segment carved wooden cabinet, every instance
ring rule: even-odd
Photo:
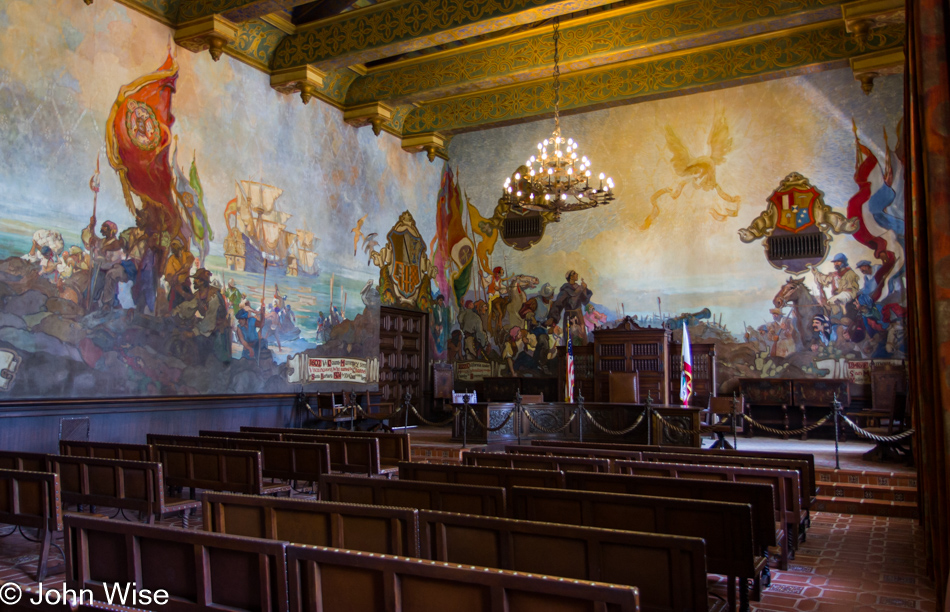
[[[663,329],[630,329],[622,327],[615,329],[594,330],[594,365],[595,401],[607,402],[609,397],[608,372],[639,372],[639,387],[641,401],[645,401],[649,393],[655,404],[670,404],[669,382],[670,378],[669,364],[670,360],[669,348],[671,331]]]

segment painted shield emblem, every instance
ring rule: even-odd
[[[148,151],[154,149],[158,146],[161,136],[161,131],[154,111],[148,104],[131,99],[126,106],[125,124],[128,137],[134,145],[140,149]]]
[[[795,233],[815,224],[815,217],[813,208],[814,204],[820,197],[819,192],[813,187],[809,189],[794,188],[774,192],[769,199],[775,206],[778,212],[776,227]]]
[[[391,232],[389,238],[393,254],[391,273],[393,284],[400,296],[406,299],[414,299],[422,284],[422,278],[421,263],[423,254],[426,246],[422,240],[406,232]]]

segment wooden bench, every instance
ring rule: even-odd
[[[815,459],[813,454],[778,451],[744,450],[728,449],[710,449],[679,447],[670,447],[615,443],[596,443],[567,441],[537,440],[532,442],[532,446],[538,445],[546,447],[557,448],[569,447],[580,449],[595,449],[638,452],[636,451],[682,454],[694,454],[715,457],[756,457],[768,459],[802,461],[806,462],[807,468],[801,472],[801,490],[804,504],[807,496],[807,506],[810,510],[811,505],[815,500],[818,490],[815,472]],[[638,458],[631,456],[628,460],[638,460]]]
[[[768,484],[773,487],[776,512],[774,520],[781,521],[786,527],[786,532],[790,534],[788,541],[790,550],[797,549],[796,528],[801,518],[797,476],[793,471],[713,465],[666,463],[644,461],[640,462],[617,462],[618,473],[646,476],[716,480],[739,482]]]
[[[795,459],[775,459],[769,458],[720,455],[716,456],[682,453],[676,453],[671,450],[663,452],[641,452],[641,460],[646,461],[658,461],[668,463],[685,463],[709,465],[738,466],[752,468],[791,470],[796,472],[797,485],[798,491],[796,508],[802,517],[793,524],[792,538],[796,546],[799,540],[804,541],[806,536],[806,526],[810,508],[809,501],[810,497],[805,493],[809,488],[808,467],[806,462]],[[789,499],[790,491],[787,491],[787,499]]]
[[[330,454],[328,445],[310,442],[292,442],[247,438],[240,439],[209,436],[202,437],[186,436],[169,436],[149,434],[150,444],[159,444],[208,448],[221,448],[257,451],[261,453],[262,463],[262,474],[264,478],[291,481],[317,482],[322,475],[330,472]]]
[[[261,452],[234,449],[206,448],[155,445],[153,447],[156,457],[163,467],[166,486],[174,487],[189,487],[194,498],[195,489],[236,492],[256,495],[289,494],[291,489],[290,485],[263,482]]]
[[[296,544],[305,544],[411,557],[419,557],[418,524],[417,511],[412,509],[372,506],[297,499],[288,499],[215,493],[204,493],[202,504],[205,530],[226,534],[286,541]]]
[[[290,601],[291,611],[352,612],[634,612],[640,610],[637,588],[518,573],[382,555],[368,554],[329,548],[290,545],[287,549]]]
[[[456,484],[376,479],[350,476],[330,475],[320,479],[320,499],[328,501],[435,510],[475,515],[504,516],[507,514],[505,488]]]
[[[406,433],[354,431],[342,430],[320,430],[305,428],[272,428],[242,427],[241,432],[269,432],[292,435],[317,435],[321,436],[334,435],[348,437],[368,437],[378,439],[380,463],[383,470],[396,468],[399,462],[412,460],[410,435]]]
[[[63,516],[59,477],[55,473],[17,470],[0,469],[0,524],[14,525],[18,527],[34,528],[38,530],[37,538],[40,543],[40,552],[37,564],[36,581],[41,583],[46,577],[52,533],[63,531]]]
[[[210,609],[244,611],[284,612],[288,610],[286,560],[286,543],[197,531],[70,515],[65,518],[66,535],[65,539],[67,564],[66,587],[72,589],[91,589],[96,601],[106,601],[106,585],[136,583],[138,588],[165,590],[170,598],[166,604],[143,606],[147,609],[164,612],[200,612]]]
[[[590,472],[610,473],[610,460],[601,458],[571,457],[548,455],[522,455],[506,453],[500,453],[467,451],[462,453],[463,465],[531,469]]]
[[[369,476],[378,476],[382,474],[387,474],[391,475],[395,468],[383,470],[380,464],[378,439],[369,437],[319,436],[296,434],[282,434],[282,439],[288,441],[328,444],[329,448],[331,467],[333,471],[365,474]]]
[[[399,463],[399,480],[422,481],[500,487],[505,489],[509,506],[507,510],[510,514],[510,489],[516,486],[560,489],[564,487],[564,473],[559,471],[469,466],[411,463]]]
[[[751,504],[753,520],[753,538],[756,549],[764,556],[769,556],[769,548],[780,546],[779,569],[786,570],[788,566],[788,544],[785,539],[784,523],[776,521],[775,495],[772,485],[723,481],[610,474],[565,473],[566,488],[570,489],[675,498]],[[765,584],[769,585],[770,577],[766,568]]]
[[[595,448],[530,445],[503,445],[502,450],[507,453],[521,455],[540,455],[601,458],[611,461],[611,471],[613,460],[637,460],[641,457],[639,452],[599,449]]]
[[[47,462],[47,455],[42,453],[37,453],[16,451],[0,450],[0,469],[36,472],[44,472],[48,471]]]
[[[707,591],[705,545],[702,539],[550,524],[422,510],[419,514],[421,557],[431,560],[503,569],[638,587],[643,612],[705,612],[725,609],[725,602],[714,600],[711,607]]]
[[[150,524],[172,512],[181,512],[184,527],[188,527],[188,514],[200,506],[199,501],[176,498],[166,498],[163,472],[161,463],[75,456],[49,455],[50,470],[60,476],[63,504],[87,505],[91,507],[104,506],[121,510],[135,511],[147,517]]]
[[[73,441],[60,440],[59,445],[60,455],[92,457],[140,461],[153,461],[150,445],[103,442]]]
[[[509,503],[513,518],[573,525],[703,538],[706,544],[707,571],[727,576],[729,608],[734,610],[736,602],[736,582],[738,578],[740,612],[748,612],[748,581],[758,579],[767,564],[765,558],[756,555],[754,550],[751,506],[747,504],[703,501],[582,491],[533,488],[515,486],[511,489]]]

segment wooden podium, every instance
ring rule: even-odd
[[[594,398],[596,402],[607,402],[609,398],[608,372],[638,372],[640,399],[644,402],[649,394],[655,404],[666,405],[670,404],[670,360],[669,347],[671,334],[670,330],[646,328],[637,329],[632,321],[626,321],[617,328],[597,330],[593,331],[594,339]]]

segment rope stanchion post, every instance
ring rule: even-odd
[[[652,393],[648,390],[648,397],[646,402],[645,411],[646,416],[647,438],[647,445],[652,445]]]
[[[523,398],[519,390],[516,390],[515,397],[515,410],[517,417],[516,422],[514,426],[516,431],[518,445],[521,446],[521,417],[523,406]]]
[[[583,426],[584,420],[583,416],[584,406],[584,399],[582,394],[579,388],[577,390],[577,399],[578,399],[576,411],[578,419],[579,442],[583,442]]]
[[[463,443],[462,448],[467,448],[467,427],[469,411],[471,410],[469,402],[470,402],[470,395],[466,393],[463,396],[463,405],[464,405],[462,413],[463,427]]]
[[[834,424],[835,450],[836,470],[840,470],[839,439],[839,432],[840,412],[842,406],[835,393],[833,396],[833,400],[832,405],[834,413]]]
[[[411,401],[412,394],[410,388],[407,388],[405,392],[404,391],[403,401],[405,413],[404,422],[404,430],[408,430],[409,413],[409,409]]]
[[[734,450],[738,450],[737,439],[737,410],[739,401],[738,396],[735,391],[733,395],[732,412],[732,416],[731,429],[734,440],[733,446]]]

